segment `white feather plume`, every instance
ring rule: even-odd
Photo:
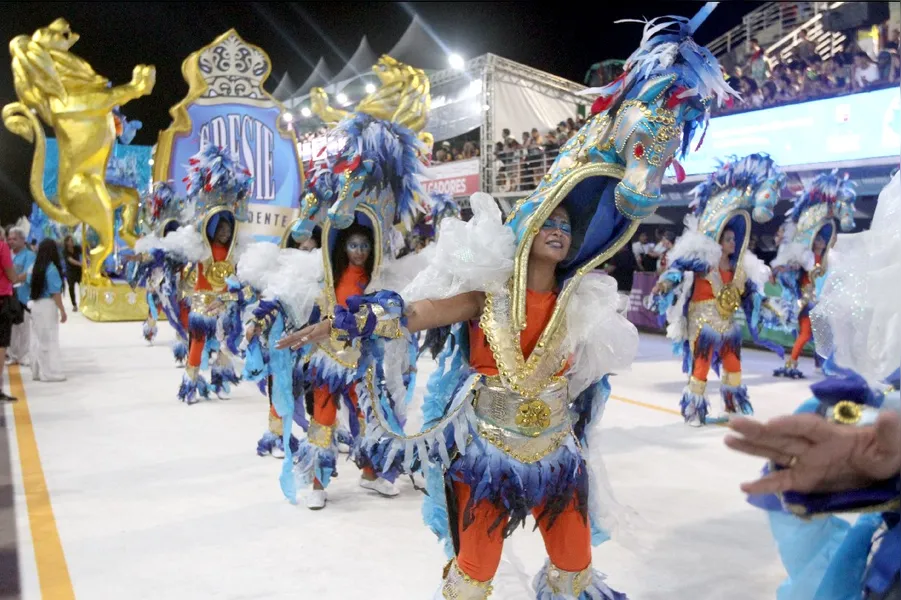
[[[176,256],[187,262],[199,262],[210,258],[210,250],[203,237],[193,226],[187,225],[179,228],[175,231],[170,233],[164,238],[160,238],[154,234],[143,237],[135,244],[135,251],[141,253],[156,249],[160,249]]]
[[[271,276],[275,273],[281,248],[277,244],[270,242],[258,242],[248,246],[238,261],[236,269],[238,279],[243,283],[249,285],[257,290],[264,290]]]
[[[296,326],[308,320],[315,304],[321,293],[323,277],[323,268],[321,250],[306,251],[298,249],[282,249],[279,253],[277,262],[262,294],[263,298],[269,300],[278,299]]]
[[[744,270],[749,280],[753,281],[762,293],[765,284],[770,280],[771,274],[771,270],[762,260],[749,250],[746,250],[743,255],[742,264]]]
[[[778,247],[777,255],[771,263],[771,267],[786,266],[800,268],[809,271],[813,269],[815,265],[815,257],[813,252],[805,246],[796,242],[785,242]]]
[[[721,246],[713,239],[699,231],[699,219],[693,215],[688,215],[685,219],[686,228],[682,235],[677,239],[673,247],[667,255],[667,260],[670,265],[678,259],[689,260],[698,260],[708,265],[715,265],[719,262],[722,252]]]

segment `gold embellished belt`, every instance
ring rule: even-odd
[[[237,295],[226,291],[221,292],[217,292],[206,290],[198,290],[191,293],[191,306],[192,312],[206,316],[215,316],[221,313],[224,309],[227,303],[237,300]],[[214,304],[217,300],[219,304]]]
[[[478,421],[478,432],[486,440],[519,461],[526,463],[534,462],[553,452],[572,434],[572,423],[568,405],[568,384],[562,379],[544,390],[539,396],[532,398],[523,397],[505,388],[497,377],[489,377],[476,391],[473,404]]]

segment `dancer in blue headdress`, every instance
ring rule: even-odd
[[[777,600],[896,600],[901,597],[901,396],[898,391],[901,377],[901,305],[898,301],[901,270],[901,178],[897,173],[880,195],[870,231],[839,237],[830,257],[831,264],[816,308],[810,312],[817,349],[836,365],[837,376],[818,383],[811,388],[814,395],[794,415],[777,418],[765,424],[746,419],[737,419],[729,425],[742,436],[727,436],[725,444],[738,451],[770,459],[761,479],[742,486],[752,504],[766,510],[788,578],[778,589]],[[838,515],[857,512],[862,514],[853,524]]]
[[[796,199],[783,228],[783,241],[771,266],[782,289],[781,316],[772,324],[776,328],[788,328],[796,337],[791,353],[784,366],[774,371],[774,375],[802,379],[805,375],[798,369],[798,361],[805,346],[812,338],[810,314],[816,303],[817,281],[827,272],[827,254],[835,242],[838,227],[847,232],[854,228],[855,192],[847,176],[840,176],[834,171],[816,176]]]
[[[743,309],[748,327],[754,339],[782,355],[782,347],[759,341],[758,333],[764,285],[770,278],[769,268],[747,248],[752,220],[762,223],[770,220],[786,178],[769,156],[752,154],[740,159],[734,157],[722,164],[696,188],[692,214],[686,218],[686,230],[667,255],[669,266],[655,287],[653,299],[657,309],[670,322],[666,335],[675,343],[677,352],[683,356],[683,371],[691,375],[680,402],[682,415],[689,425],[702,425],[726,420],[725,413],[753,414],[748,391],[741,378],[741,357],[742,329],[735,317],[738,310]],[[725,411],[724,415],[712,416],[706,392],[708,375],[712,365],[719,375],[722,366],[720,391]]]
[[[642,220],[658,207],[663,174],[679,150],[688,151],[693,131],[704,126],[711,104],[730,95],[715,58],[689,37],[701,19],[666,18],[647,23],[641,48],[628,60],[624,77],[601,92],[608,101],[564,147],[536,190],[516,205],[504,224],[494,199],[482,193],[471,197],[472,221],[445,220],[435,250],[435,260],[401,294],[385,291],[351,299],[329,319],[284,338],[282,345],[301,345],[324,339],[355,341],[366,373],[359,399],[368,420],[363,448],[380,471],[426,471],[428,484],[426,522],[445,541],[450,559],[436,598],[479,600],[489,597],[505,539],[532,514],[544,538],[549,560],[533,580],[538,600],[621,600],[626,596],[611,589],[591,563],[591,545],[623,532],[616,527],[620,512],[609,490],[598,446],[599,423],[610,388],[606,375],[629,367],[639,342],[635,328],[617,312],[620,303],[614,280],[593,271],[632,237]],[[383,363],[378,347],[383,339],[441,326],[453,327],[423,407],[427,422],[417,435],[398,434],[386,415],[377,370]]]

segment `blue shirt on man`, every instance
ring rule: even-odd
[[[13,262],[17,274],[27,273],[32,267],[35,261],[36,255],[34,252],[26,247],[13,256]],[[19,300],[22,304],[26,304],[30,299],[31,288],[30,287],[30,274],[26,281],[16,286],[16,293]]]

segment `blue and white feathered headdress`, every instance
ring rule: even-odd
[[[247,206],[253,181],[250,171],[241,165],[240,160],[227,149],[207,143],[202,146],[200,151],[189,159],[188,174],[183,180],[187,187],[189,198],[194,204],[195,215],[202,215],[217,207],[226,207],[234,213],[237,220],[243,221],[248,219]]]
[[[422,157],[429,151],[414,131],[398,123],[379,119],[362,112],[355,112],[339,123],[333,134],[345,137],[345,142],[340,152],[329,160],[329,167],[335,174],[365,177],[361,192],[370,198],[370,203],[382,192],[388,189],[392,192],[395,204],[394,221],[412,223],[416,216],[423,212],[421,201],[426,196],[418,176],[423,170]]]

